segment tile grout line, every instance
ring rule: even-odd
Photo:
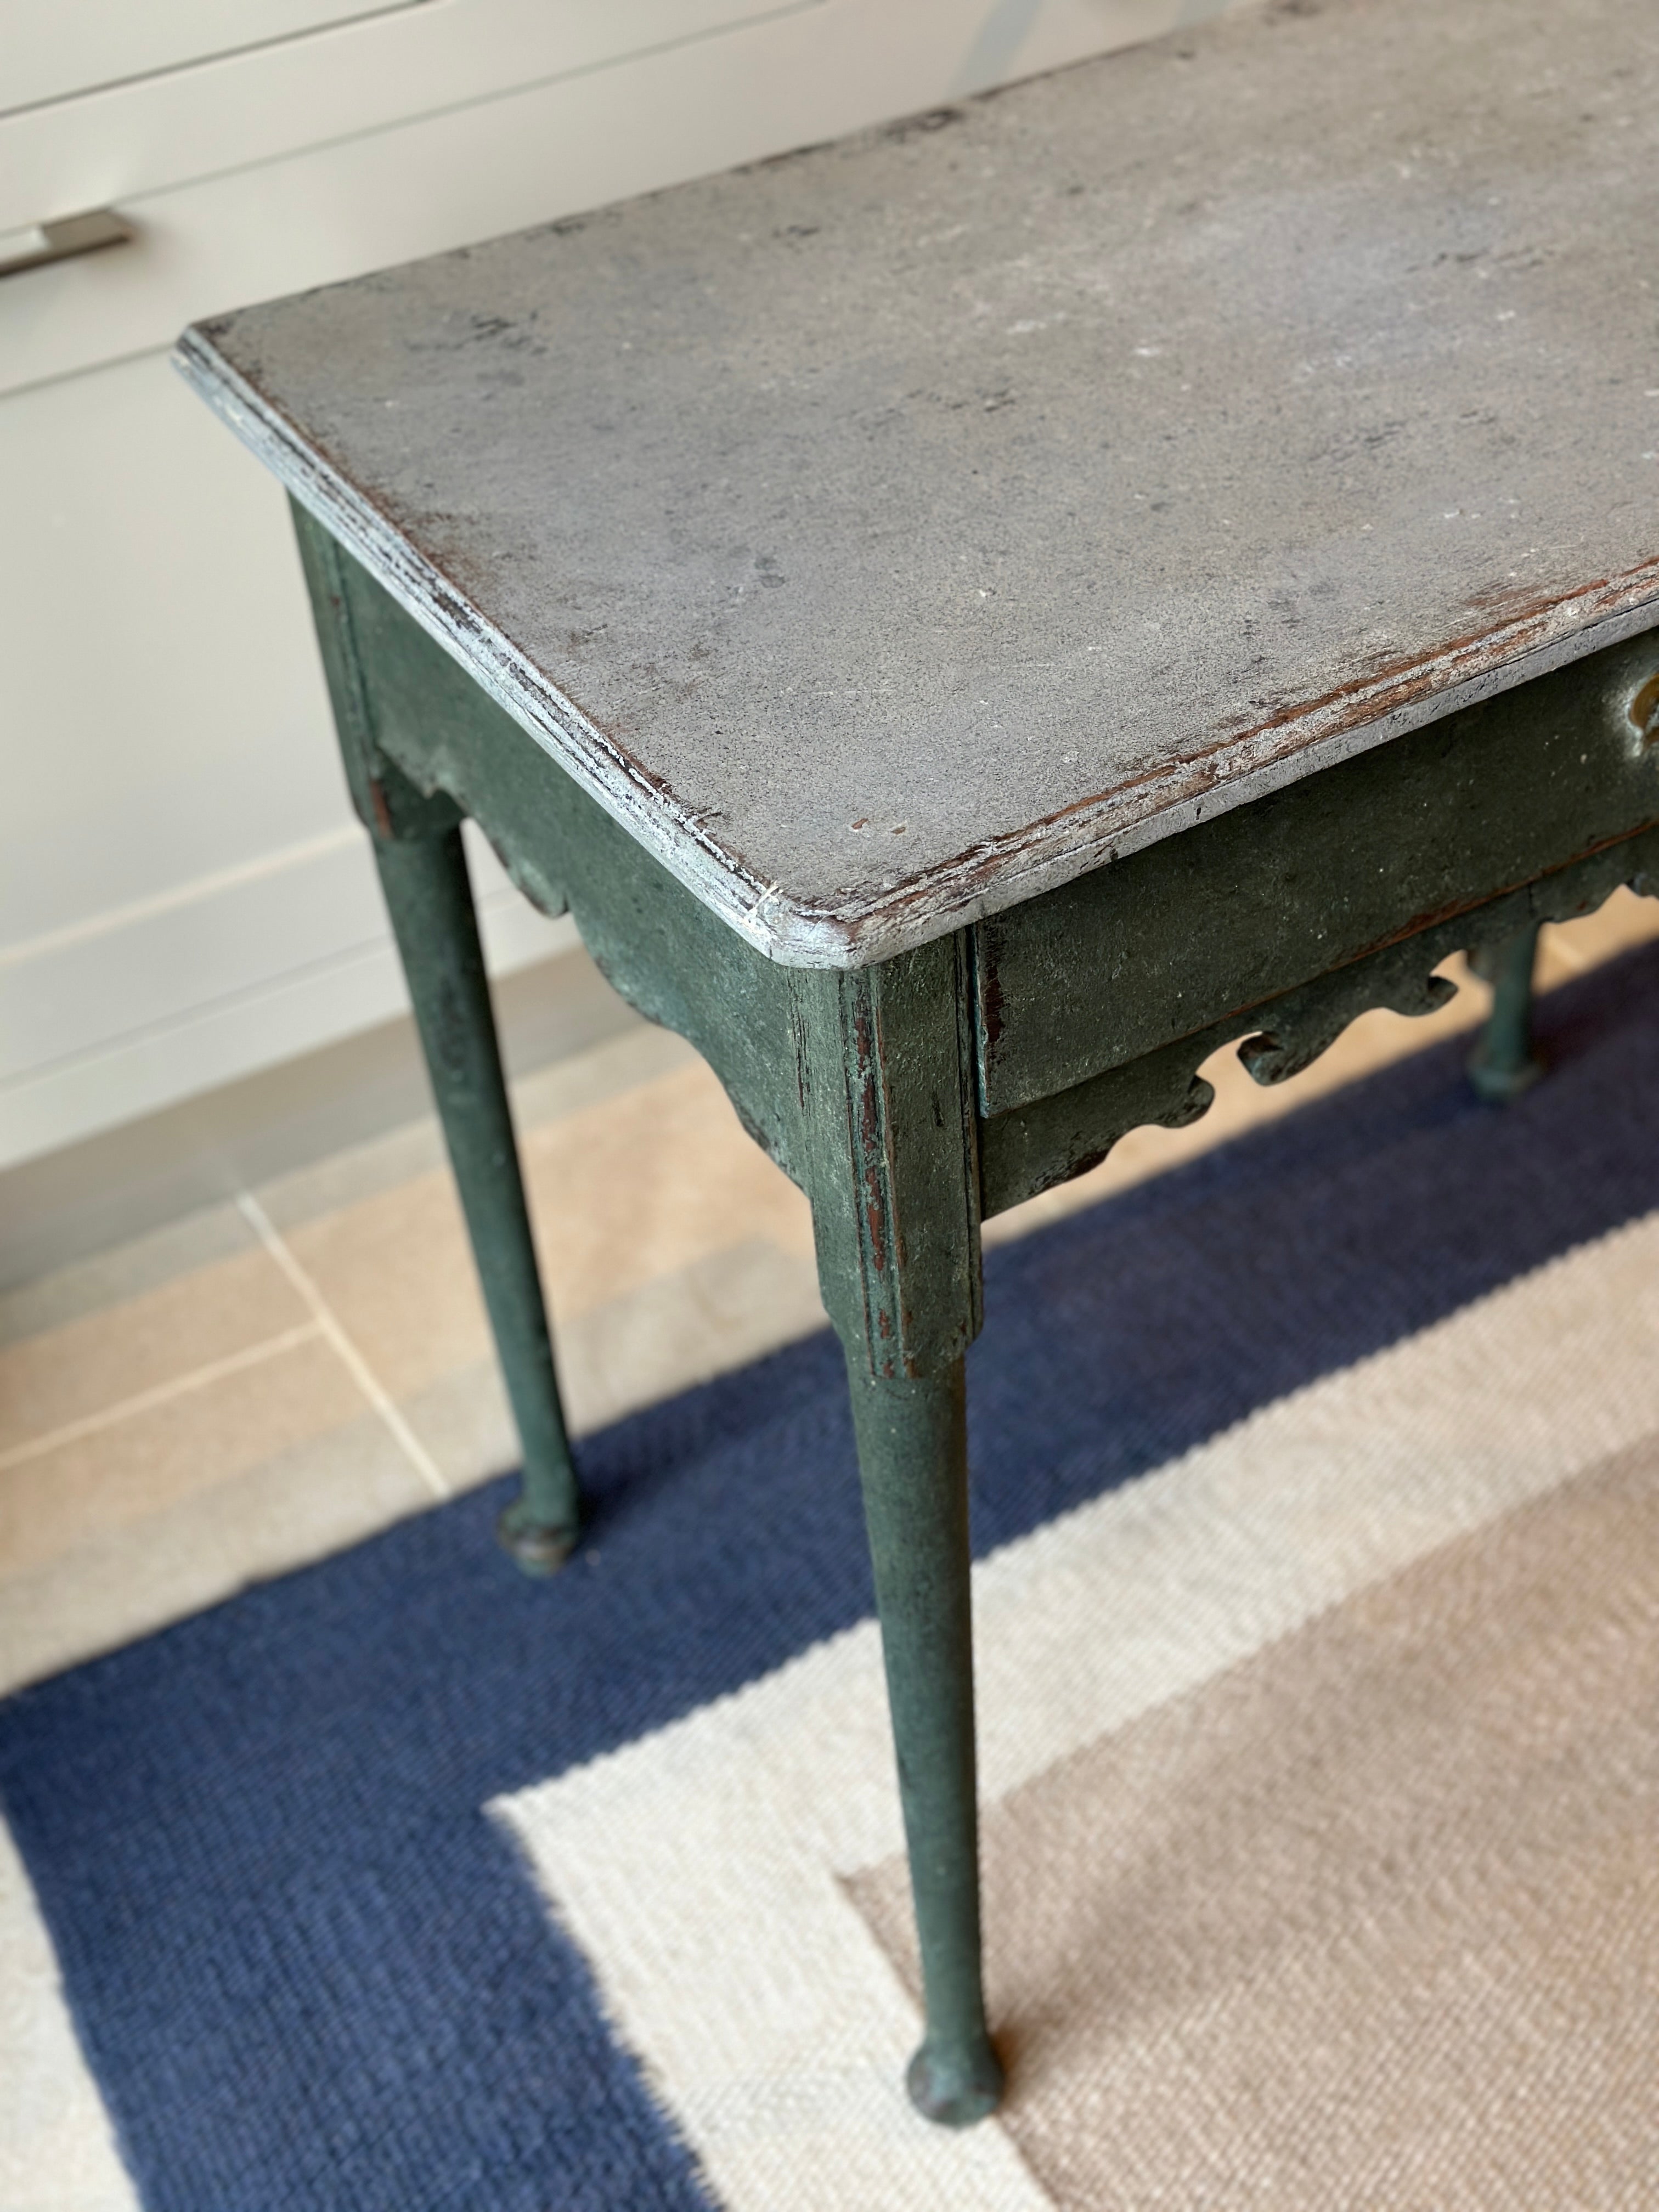
[[[7,1470],[215,1382],[316,1339],[323,1332],[314,1319],[125,1399],[0,1452],[0,1473]]]
[[[317,1329],[339,1357],[363,1395],[437,1501],[446,1501],[453,1495],[450,1485],[327,1304],[315,1283],[304,1270],[255,1197],[245,1191],[238,1193],[234,1202],[270,1257],[311,1310]]]

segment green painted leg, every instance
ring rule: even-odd
[[[981,1992],[963,1370],[959,1358],[938,1377],[872,1379],[860,1346],[849,1358],[849,1376],[877,1595],[924,1983],[925,2035],[906,2075],[911,2100],[927,2117],[948,2125],[965,2126],[994,2110],[1001,2094],[1003,2073],[988,2034]]]
[[[460,833],[457,826],[435,835],[374,839],[374,848],[524,1456],[523,1490],[501,1518],[501,1540],[522,1569],[534,1575],[550,1574],[562,1564],[578,1534],[579,1499],[562,1408]]]
[[[1489,1103],[1508,1103],[1531,1086],[1544,1072],[1543,1064],[1532,1050],[1530,1030],[1534,975],[1538,927],[1533,923],[1477,954],[1471,963],[1492,986],[1494,1004],[1468,1063],[1468,1073],[1478,1097]]]

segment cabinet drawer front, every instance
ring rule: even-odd
[[[1006,38],[988,43],[981,0],[425,0],[315,35],[0,121],[0,233],[95,208],[115,208],[135,228],[131,244],[0,280],[0,393],[169,343],[190,320],[501,234],[939,105],[972,86],[1048,69],[1158,33],[1231,0],[1054,0],[1023,13]]]
[[[0,64],[0,115],[311,33],[349,19],[410,6],[434,4],[429,0],[240,0],[228,7],[223,0],[9,0],[3,63]]]
[[[981,1111],[994,1116],[1060,1093],[1626,838],[1659,818],[1659,632],[1649,631],[1134,854],[1099,872],[975,927],[975,988]]]
[[[0,231],[112,202],[127,209],[148,195],[369,131],[381,131],[559,77],[599,70],[822,0],[396,0],[390,6],[356,0],[337,10],[349,20],[130,82],[111,82],[85,96],[0,117]],[[297,18],[301,0],[281,0]]]
[[[815,100],[792,84],[787,32],[829,9],[810,5],[805,15],[483,100],[145,197],[100,193],[133,225],[130,243],[0,281],[0,392],[18,388],[171,343],[189,320],[249,301],[287,294],[454,247],[674,180],[809,137]]]

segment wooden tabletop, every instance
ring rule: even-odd
[[[1287,0],[890,128],[192,328],[178,350],[183,370],[267,465],[638,839],[772,957],[799,965],[860,966],[1031,896],[1215,811],[1659,619],[1659,12],[1650,0]]]

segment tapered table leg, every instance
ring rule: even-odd
[[[551,1347],[460,831],[454,826],[435,835],[374,837],[374,848],[523,1454],[523,1489],[501,1516],[501,1537],[521,1568],[537,1575],[556,1571],[575,1541],[579,1519],[578,1492],[555,1373]]]
[[[383,753],[378,740],[374,676],[361,651],[351,591],[372,587],[328,532],[295,504],[294,516],[347,780],[355,809],[371,839],[522,1449],[522,1488],[499,1524],[503,1542],[526,1572],[549,1575],[564,1562],[579,1531],[579,1498],[559,1393],[457,810],[445,793],[422,790]]]
[[[1544,1072],[1543,1063],[1531,1048],[1531,1012],[1538,926],[1531,923],[1480,953],[1472,964],[1493,986],[1492,1008],[1467,1063],[1469,1079],[1478,1096],[1490,1103],[1507,1103],[1530,1087]]]
[[[906,2076],[912,2101],[933,2121],[966,2126],[995,2108],[1003,2072],[988,2038],[981,1990],[963,1354],[980,1326],[979,1170],[965,939],[945,939],[871,968],[839,974],[804,972],[796,980],[796,1077],[822,1293],[846,1355],[897,1766],[923,1980],[924,2036]]]
[[[988,2037],[982,2000],[963,1374],[959,1358],[945,1374],[921,1379],[877,1379],[856,1352],[848,1362],[867,1526],[873,1565],[924,1986],[925,2033],[906,2076],[912,2100],[928,2118],[950,2125],[968,2125],[996,2107],[1003,2073]]]

